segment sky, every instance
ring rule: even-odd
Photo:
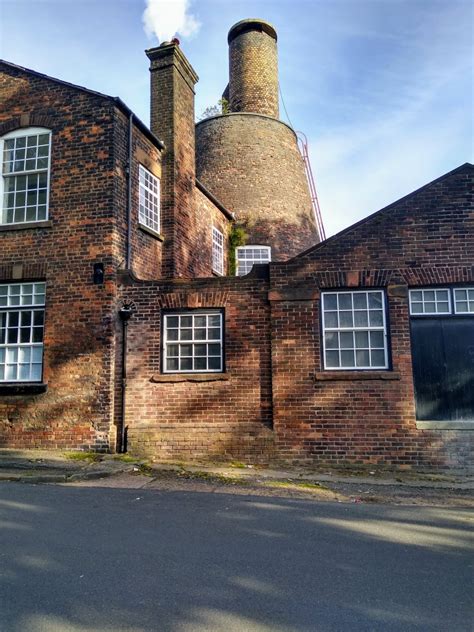
[[[145,0],[0,0],[0,58],[122,99],[145,123],[149,123],[149,72],[144,50],[158,44],[157,32],[162,40],[178,35],[182,49],[201,79],[196,87],[196,116],[217,102],[228,81],[227,32],[235,22],[251,16],[271,21],[278,33],[280,84],[285,106],[293,128],[307,134],[313,171],[327,236],[333,234],[466,162],[473,162],[473,7],[469,0],[152,0],[144,23]],[[282,106],[281,119],[289,122]]]

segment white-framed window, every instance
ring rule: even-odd
[[[387,335],[384,292],[380,290],[369,290],[365,291],[330,291],[322,293],[322,317],[324,368],[332,370],[387,369],[389,365],[388,360]]]
[[[0,382],[39,382],[42,378],[43,339],[45,294],[45,283],[36,282],[34,283],[18,283],[0,284]]]
[[[271,260],[271,247],[268,246],[252,245],[236,247],[236,276],[244,276],[250,272],[254,264],[260,264],[269,263]]]
[[[139,223],[149,228],[155,232],[160,234],[160,180],[142,165],[139,165]]]
[[[218,372],[223,372],[223,315],[221,311],[213,310],[205,311],[197,310],[192,312],[174,313],[165,314],[163,320],[163,372],[167,373]]]
[[[1,207],[0,212],[0,225],[5,225],[29,223],[46,220],[48,216],[50,165],[51,143],[51,131],[45,128],[33,127],[13,131],[4,135],[0,140],[1,167],[0,190]]]
[[[216,273],[220,275],[224,275],[224,237],[222,232],[214,226],[212,228],[212,270]]]
[[[446,287],[442,288],[415,288],[409,290],[410,316],[438,316],[453,315],[467,315],[474,314],[474,287]]]
[[[410,315],[442,315],[451,313],[451,300],[449,288],[434,288],[432,289],[413,289],[409,291]]]
[[[466,288],[454,288],[454,296],[455,314],[474,314],[474,287],[470,287]]]

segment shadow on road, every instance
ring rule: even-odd
[[[144,490],[33,486],[11,483],[0,485],[0,523],[1,529],[0,628],[1,632],[169,632],[205,632],[358,631],[466,630],[471,619],[470,592],[473,560],[469,529],[472,512],[439,508],[350,505],[203,493]]]

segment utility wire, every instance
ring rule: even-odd
[[[279,91],[281,98],[282,103],[286,116],[291,127],[293,128],[293,125],[289,116],[288,113],[283,96],[282,90],[281,89],[281,85],[279,81]]]

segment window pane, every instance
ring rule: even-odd
[[[378,310],[374,310],[369,312],[369,322],[370,326],[383,326],[383,312]]]
[[[371,365],[375,367],[383,367],[385,362],[384,354],[383,350],[372,350],[371,353]]]
[[[179,368],[179,359],[177,358],[167,358],[166,364],[168,372],[169,371],[177,371]]]
[[[210,370],[221,370],[221,358],[219,357],[209,357],[208,360],[208,365]]]
[[[211,315],[209,316],[208,317],[208,326],[211,327],[219,327],[221,323],[220,315]]]
[[[341,332],[340,335],[340,348],[353,348],[354,344],[353,343],[353,333],[351,332]]]
[[[326,351],[326,367],[339,367],[339,352],[337,351]]]
[[[325,339],[326,349],[338,349],[339,347],[338,333],[336,332],[326,332],[325,335]]]
[[[369,344],[369,337],[368,332],[361,332],[357,331],[356,333],[355,331],[355,344],[356,348],[368,348]]]
[[[338,297],[339,309],[342,310],[347,309],[351,309],[352,307],[352,298],[351,294],[339,294]]]
[[[193,367],[193,361],[191,357],[187,358],[180,358],[180,370],[183,371],[191,371]]]
[[[337,312],[326,312],[324,316],[325,323],[325,327],[329,328],[333,328],[338,327],[338,319]]]
[[[344,367],[353,367],[355,366],[354,353],[353,351],[346,351],[342,350],[341,353],[341,366]]]
[[[194,360],[194,370],[203,370],[205,371],[207,367],[207,361],[206,357],[195,357]]]
[[[353,325],[353,312],[351,311],[340,311],[339,313],[340,327],[352,327]]]
[[[355,309],[366,309],[367,307],[367,294],[364,292],[356,292],[358,293],[354,293],[353,300]]]
[[[354,314],[354,325],[357,327],[367,327],[368,323],[368,315],[367,311],[355,311]]]
[[[376,331],[374,332],[370,332],[370,346],[373,348],[384,348],[384,335],[382,331]]]
[[[337,296],[332,294],[329,294],[324,296],[324,309],[327,310],[336,310],[337,308]]]
[[[356,352],[356,366],[359,367],[369,367],[370,365],[370,358],[369,351],[367,350],[359,350],[357,351]]]

